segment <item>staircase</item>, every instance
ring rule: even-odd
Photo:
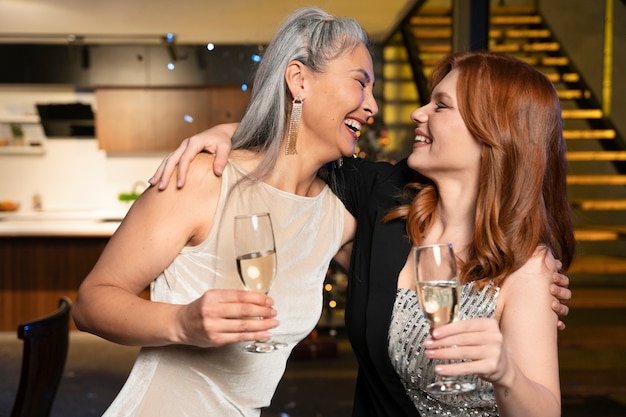
[[[603,110],[553,36],[548,25],[532,6],[504,6],[491,8],[489,39],[491,51],[511,55],[529,62],[548,76],[556,87],[561,101],[569,168],[568,187],[578,247],[575,261],[568,272],[573,292],[570,315],[564,320],[569,327],[559,336],[563,396],[619,396],[626,402],[626,264],[626,150],[608,118],[604,117]],[[425,81],[433,65],[443,56],[451,52],[452,19],[450,7],[436,7],[425,5],[410,18],[410,25],[400,30],[384,47],[382,112],[391,145],[385,150],[392,155],[403,156],[410,153],[413,127],[409,115],[420,104],[420,96],[428,97]]]

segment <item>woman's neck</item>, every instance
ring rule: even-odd
[[[297,195],[311,197],[318,195],[322,190],[325,183],[316,176],[320,166],[314,163],[311,159],[299,154],[293,155],[288,155],[280,154],[274,167],[267,177],[263,178],[263,182],[283,191]],[[259,164],[262,158],[262,154],[256,154],[245,151],[239,151],[233,157],[238,164],[247,172],[252,172]]]
[[[313,197],[319,194],[323,188],[324,182],[318,178],[318,171],[320,167],[308,164],[301,158],[296,155],[287,155],[280,158],[271,174],[263,181],[274,187],[299,196]]]
[[[435,220],[427,234],[424,237],[424,243],[439,243],[441,242],[452,243],[456,253],[463,258],[466,251],[473,241],[475,224],[476,204],[476,198],[477,194],[470,181],[451,181],[444,183],[437,184],[439,198]]]

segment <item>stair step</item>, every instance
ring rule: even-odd
[[[626,185],[626,175],[567,175],[567,184],[570,185]]]
[[[601,199],[603,200],[595,199],[590,199],[586,200],[570,200],[570,205],[574,208],[585,210],[626,210],[626,199]]]
[[[503,53],[507,53],[520,52],[521,48],[521,44],[508,43],[504,43],[506,44],[493,44],[489,45],[489,49],[491,52],[505,54]]]
[[[544,72],[544,73],[548,78],[548,79],[554,83],[563,82],[575,83],[579,81],[581,79],[580,78],[579,74],[575,73],[565,73],[563,74],[551,72]]]
[[[547,57],[525,56],[518,56],[516,57],[524,61],[533,66],[538,67],[542,66],[546,67],[563,66],[567,66],[569,63],[569,59],[565,57]]]
[[[560,44],[557,42],[541,42],[543,43],[538,43],[522,44],[522,51],[527,52],[552,52],[560,50]]]
[[[616,137],[616,133],[614,129],[595,129],[591,130],[564,130],[563,133],[564,139],[568,140],[587,139],[613,139]]]
[[[542,19],[540,15],[527,15],[507,16],[491,16],[490,21],[491,25],[527,25],[540,24],[542,23]]]
[[[626,161],[626,151],[571,151],[566,153],[566,157],[568,161]]]
[[[488,47],[492,52],[499,53],[529,52],[536,52],[557,51],[560,49],[560,45],[555,42],[550,43],[533,43],[529,44],[523,43],[515,43],[493,44]]]
[[[489,37],[492,39],[508,38],[513,39],[538,38],[549,38],[551,35],[551,31],[548,29],[489,29]]]
[[[596,226],[589,228],[576,228],[574,232],[576,240],[581,242],[584,241],[598,241],[621,240],[626,239],[626,227],[608,226]],[[621,260],[615,260],[613,263],[613,268],[619,269],[621,266]],[[592,260],[586,258],[588,262]],[[624,260],[625,264],[626,260]],[[624,272],[626,272],[625,268]]]
[[[559,99],[564,100],[574,100],[583,98],[588,99],[591,97],[591,92],[585,89],[584,91],[579,89],[561,89],[556,91]]]
[[[552,35],[549,30],[520,30],[522,29],[514,30],[489,29],[489,39],[498,39],[507,38],[514,39],[537,38],[548,38]],[[452,29],[436,28],[426,28],[420,26],[412,28],[412,31],[417,39],[433,39],[446,40],[449,42],[452,36]]]
[[[490,11],[492,15],[525,15],[532,14],[536,13],[536,7],[531,5],[513,5],[499,6],[495,5],[490,7]]]
[[[518,58],[524,61],[533,66],[559,67],[569,65],[569,58],[565,57],[538,57],[518,56]]]
[[[577,255],[572,264],[567,272],[571,274],[622,274],[626,273],[626,258],[621,258],[602,255]],[[609,289],[579,289],[580,295],[576,300],[572,300],[573,305],[580,306],[591,307],[599,303],[606,307],[626,307],[626,289],[621,289],[611,288]]]
[[[526,25],[541,24],[542,20],[541,16],[535,15],[520,15],[516,16],[510,15],[512,16],[492,16],[490,19],[490,25]],[[410,19],[410,24],[415,25],[442,26],[446,25],[448,26],[452,25],[452,16],[422,15],[414,16]]]
[[[600,109],[562,109],[562,115],[563,119],[601,119],[603,116],[603,111]]]

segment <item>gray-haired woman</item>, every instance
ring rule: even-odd
[[[373,65],[365,32],[353,19],[333,17],[315,7],[296,11],[285,21],[266,50],[255,77],[250,104],[233,140],[233,149],[222,177],[212,174],[213,156],[200,155],[190,166],[187,188],[161,191],[150,187],[133,205],[96,264],[81,285],[72,315],[79,328],[118,343],[143,346],[127,382],[104,416],[208,415],[225,416],[258,416],[262,407],[268,406],[283,373],[290,350],[316,326],[321,311],[323,282],[330,260],[354,234],[355,220],[317,173],[324,164],[353,153],[360,127],[378,111],[372,92],[374,80]],[[277,276],[269,297],[242,290],[233,251],[233,216],[257,211],[271,212],[276,242],[278,263]],[[261,355],[243,352],[241,342],[269,338],[271,328],[273,337],[287,344],[285,349]],[[144,300],[139,294],[151,285],[151,300]]]

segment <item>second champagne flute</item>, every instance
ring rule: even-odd
[[[272,286],[276,274],[277,264],[274,237],[271,220],[269,213],[254,214],[234,216],[234,237],[237,269],[244,287],[248,290],[267,294]],[[269,352],[286,347],[285,343],[270,341],[256,341],[243,347],[245,351],[253,353],[262,353]]]
[[[455,256],[451,244],[434,244],[414,248],[415,274],[419,304],[426,320],[432,328],[450,323],[458,319],[460,304],[460,287]],[[426,386],[429,392],[438,394],[467,392],[475,389],[474,375],[446,376],[437,375],[435,381]]]

